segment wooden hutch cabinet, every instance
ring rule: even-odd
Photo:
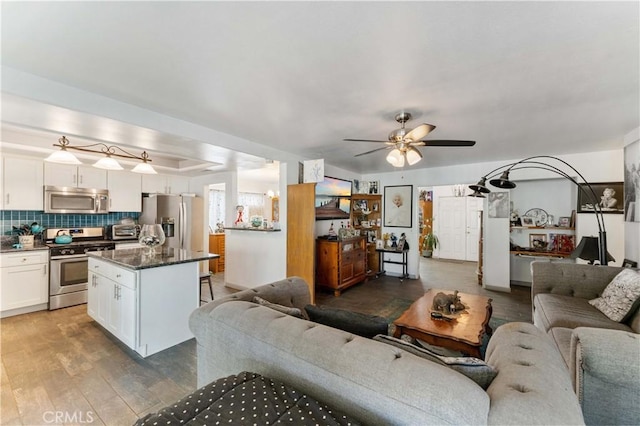
[[[379,273],[379,254],[376,250],[376,240],[381,239],[382,219],[382,195],[374,194],[352,194],[351,201],[351,224],[354,229],[360,230],[360,235],[365,237],[366,241],[367,263],[368,267],[367,274],[368,277],[375,276]]]
[[[209,260],[209,268],[211,272],[216,273],[225,271],[225,233],[217,233],[213,234],[209,234],[209,253],[219,254],[221,256],[218,258]]]
[[[367,262],[366,259],[366,241],[364,236],[360,236],[343,240],[332,240],[321,238],[317,239],[316,244],[316,285],[329,288],[333,290],[335,296],[340,296],[341,291],[366,279]]]

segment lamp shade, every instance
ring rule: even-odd
[[[54,163],[67,164],[77,165],[82,164],[77,158],[76,156],[69,152],[64,149],[56,151],[49,155],[45,160],[45,161]]]
[[[406,158],[409,165],[413,165],[419,162],[422,158],[422,154],[416,149],[412,147],[411,147],[407,150],[406,154]]]
[[[490,184],[496,187],[504,189],[512,189],[516,187],[516,184],[509,180],[509,171],[507,170],[502,173],[501,177],[497,179],[490,180]]]
[[[593,264],[595,260],[599,260],[599,242],[598,237],[592,236],[583,236],[579,244],[570,255],[570,258],[574,259],[579,258],[585,260],[589,262],[589,264]],[[607,261],[615,261],[611,254],[607,252]]]
[[[94,167],[107,170],[123,170],[123,167],[114,159],[110,157],[104,157],[93,164]]]
[[[386,159],[392,166],[397,167],[403,167],[405,162],[405,160],[404,156],[400,150],[396,148],[395,148],[387,155]]]
[[[147,162],[143,162],[136,165],[131,171],[135,173],[146,174],[157,174],[157,173],[153,167],[149,164]]]

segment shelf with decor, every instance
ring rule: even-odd
[[[365,237],[367,257],[367,277],[375,277],[379,272],[379,254],[376,250],[376,240],[381,239],[382,219],[382,195],[376,194],[352,194],[351,201],[351,208],[350,221],[353,228],[360,231],[360,235]]]
[[[575,227],[545,226],[511,226],[510,232],[517,237],[511,239],[511,254],[521,256],[550,257],[568,258],[576,246],[575,235]]]

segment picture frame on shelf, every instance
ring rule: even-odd
[[[603,183],[592,183],[590,184],[598,198],[594,201],[591,192],[587,184],[579,184],[580,188],[577,199],[577,213],[595,213],[594,202],[599,206],[603,214],[624,214],[624,197],[623,182],[607,182]]]
[[[548,250],[553,252],[566,254],[570,254],[575,248],[575,236],[573,235],[558,233],[550,233],[549,236]]]
[[[571,223],[571,218],[569,217],[559,217],[558,224],[559,227],[570,227]]]
[[[547,234],[541,234],[543,233],[539,234],[530,234],[529,237],[529,246],[532,248],[536,250],[546,250],[548,245],[548,239]]]
[[[523,227],[534,227],[536,226],[535,219],[534,217],[528,216],[522,216],[521,218],[521,222]]]
[[[383,250],[384,248],[384,240],[380,239],[377,239],[376,242],[376,249],[379,250]]]
[[[629,259],[624,259],[622,265],[622,267],[629,268],[637,268],[638,264],[638,263]]]
[[[370,181],[369,184],[369,192],[367,193],[375,195],[379,194],[379,181]]]

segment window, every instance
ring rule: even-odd
[[[226,226],[232,226],[237,217],[237,215],[229,220],[225,220],[225,190],[215,189],[210,189],[209,196],[209,225],[211,230],[215,230],[218,223],[222,223]],[[243,205],[244,209],[243,218],[243,222],[249,222],[251,216],[265,216],[264,203],[265,194],[259,193],[254,193],[242,192],[238,194],[238,204]]]

